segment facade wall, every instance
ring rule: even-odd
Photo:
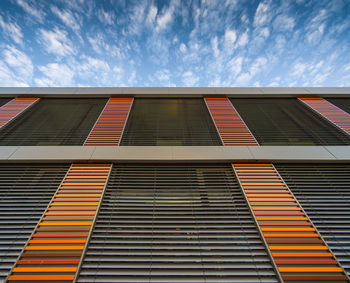
[[[2,216],[0,280],[12,282],[290,282],[349,282],[348,236],[350,221],[348,197],[350,156],[350,135],[348,131],[350,91],[346,89],[279,89],[260,88],[254,89],[162,89],[35,89],[27,89],[27,97],[21,90],[3,88],[0,112],[3,123],[0,129],[1,195],[0,218]],[[31,102],[8,109],[16,96]]]

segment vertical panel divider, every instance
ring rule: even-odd
[[[119,147],[122,140],[125,129],[129,119],[130,114],[132,110],[135,98],[133,97],[128,113],[126,118],[125,121],[120,137],[118,145]]]
[[[16,260],[14,265],[12,267],[7,276],[5,280],[5,282],[8,282],[8,279],[9,277],[12,273],[13,268],[15,267],[17,263],[20,259],[22,255],[22,254],[29,243],[29,242],[36,231],[39,225],[39,224],[43,219],[47,210],[55,197],[57,194],[66,177],[67,177],[70,170],[73,164],[71,164],[62,180],[60,184],[57,188],[56,191],[52,197],[46,208],[35,226],[32,231],[32,232],[28,238],[27,242],[26,242]]]
[[[91,237],[100,209],[105,194],[106,188],[108,184],[111,173],[111,171],[113,167],[113,163],[112,162],[108,175],[108,177],[105,184],[103,191],[101,195],[100,201],[97,207],[94,219],[89,232],[84,249],[79,262],[73,283],[77,282],[78,277],[81,269],[82,263],[84,259]]]
[[[278,278],[281,283],[283,283],[284,282],[276,264],[271,252],[266,241],[265,237],[264,237],[255,215],[252,208],[250,203],[247,197],[246,193],[241,184],[241,180],[239,179],[235,168],[231,162],[231,166],[233,170],[239,184],[239,186],[246,202],[249,208],[249,211],[252,217],[256,227],[259,232],[260,239],[263,241],[264,245],[265,248],[269,256],[271,262]]]

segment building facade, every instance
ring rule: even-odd
[[[0,88],[0,282],[311,282],[349,282],[350,266],[350,88]]]

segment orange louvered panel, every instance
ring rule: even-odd
[[[27,244],[22,252],[20,257],[7,280],[10,281],[42,281],[51,282],[55,280],[62,282],[73,282],[86,244],[88,240],[88,236],[94,222],[98,206],[102,197],[111,169],[112,164],[73,164],[65,177]],[[78,195],[75,189],[75,184],[84,184]],[[60,205],[60,211],[56,210],[56,205]],[[93,209],[90,214],[84,211]]]
[[[84,145],[100,145],[113,146],[118,145],[130,110],[133,102],[133,97],[117,98],[112,97],[108,101],[104,109],[85,142]]]
[[[316,277],[318,282],[349,282],[347,276],[327,246],[310,220],[272,164],[233,164],[237,176],[263,236],[284,282],[304,282]],[[271,193],[276,190],[275,194]]]
[[[350,114],[349,114],[331,103],[328,101],[322,98],[316,97],[317,98],[312,97],[314,98],[299,98],[299,100],[327,119],[338,127],[342,130],[348,134],[350,134]]]
[[[0,128],[4,126],[8,123],[14,118],[18,115],[20,114],[40,99],[37,97],[19,97],[10,101],[6,104],[1,107],[0,108]]]
[[[206,97],[204,98],[212,117],[215,123],[224,145],[258,145],[257,141],[249,130],[244,122],[236,110],[231,103],[227,98],[219,97],[216,98],[212,97]]]

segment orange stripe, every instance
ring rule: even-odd
[[[111,164],[106,165],[74,164],[69,171],[45,212],[44,217],[37,226],[35,231],[21,255],[10,275],[9,280],[36,281],[45,281],[49,282],[57,280],[74,280],[74,275],[67,277],[62,277],[62,273],[76,272],[83,251],[87,242],[88,236],[92,226],[92,220],[96,214],[96,209],[102,196],[103,190],[107,181]],[[94,174],[101,172],[101,167],[104,175],[99,177],[98,183],[94,183],[96,179]],[[36,272],[35,276],[19,274]],[[74,180],[84,181],[84,183],[74,183]],[[96,184],[101,185],[99,190],[96,190]],[[25,260],[34,256],[35,260]],[[76,192],[77,187],[80,193],[68,193],[71,192]],[[47,275],[48,271],[52,273],[52,277]],[[35,265],[35,267],[28,267],[29,264]],[[91,175],[86,179],[86,173]],[[47,265],[55,265],[54,268]]]
[[[15,267],[13,270],[13,272],[75,272],[77,271],[77,267]]]
[[[301,101],[315,111],[332,123],[342,130],[346,132],[348,134],[350,134],[350,114],[346,112],[334,105],[328,101],[320,97],[314,98],[299,97],[300,102]]]
[[[132,96],[127,98],[110,98],[91,132],[90,133],[84,144],[85,146],[94,145],[118,145],[120,140],[121,135],[127,118],[133,102]]]
[[[342,268],[338,267],[280,267],[277,269],[281,272],[342,272]]]
[[[233,164],[237,176],[257,221],[259,229],[262,231],[267,243],[269,243],[268,248],[272,251],[272,256],[276,263],[281,262],[280,258],[286,258],[290,257],[295,258],[292,263],[284,263],[287,264],[298,264],[298,267],[285,267],[279,268],[279,272],[321,272],[335,272],[336,276],[346,276],[341,267],[339,267],[338,263],[313,226],[311,222],[298,203],[272,164],[264,163],[260,164]],[[305,262],[305,258],[327,258],[327,265],[325,269],[325,262],[313,261],[313,267],[309,261]],[[319,281],[323,278],[326,281],[329,275],[325,274]],[[303,267],[304,264],[309,264],[309,266]],[[276,233],[265,233],[267,232],[278,232]],[[287,251],[297,251],[295,252],[285,252]],[[321,251],[319,252],[309,252],[311,251]],[[284,262],[291,260],[281,260]]]
[[[70,281],[74,280],[75,275],[13,275],[8,278],[9,281],[50,281],[48,282],[61,280],[64,281]]]

